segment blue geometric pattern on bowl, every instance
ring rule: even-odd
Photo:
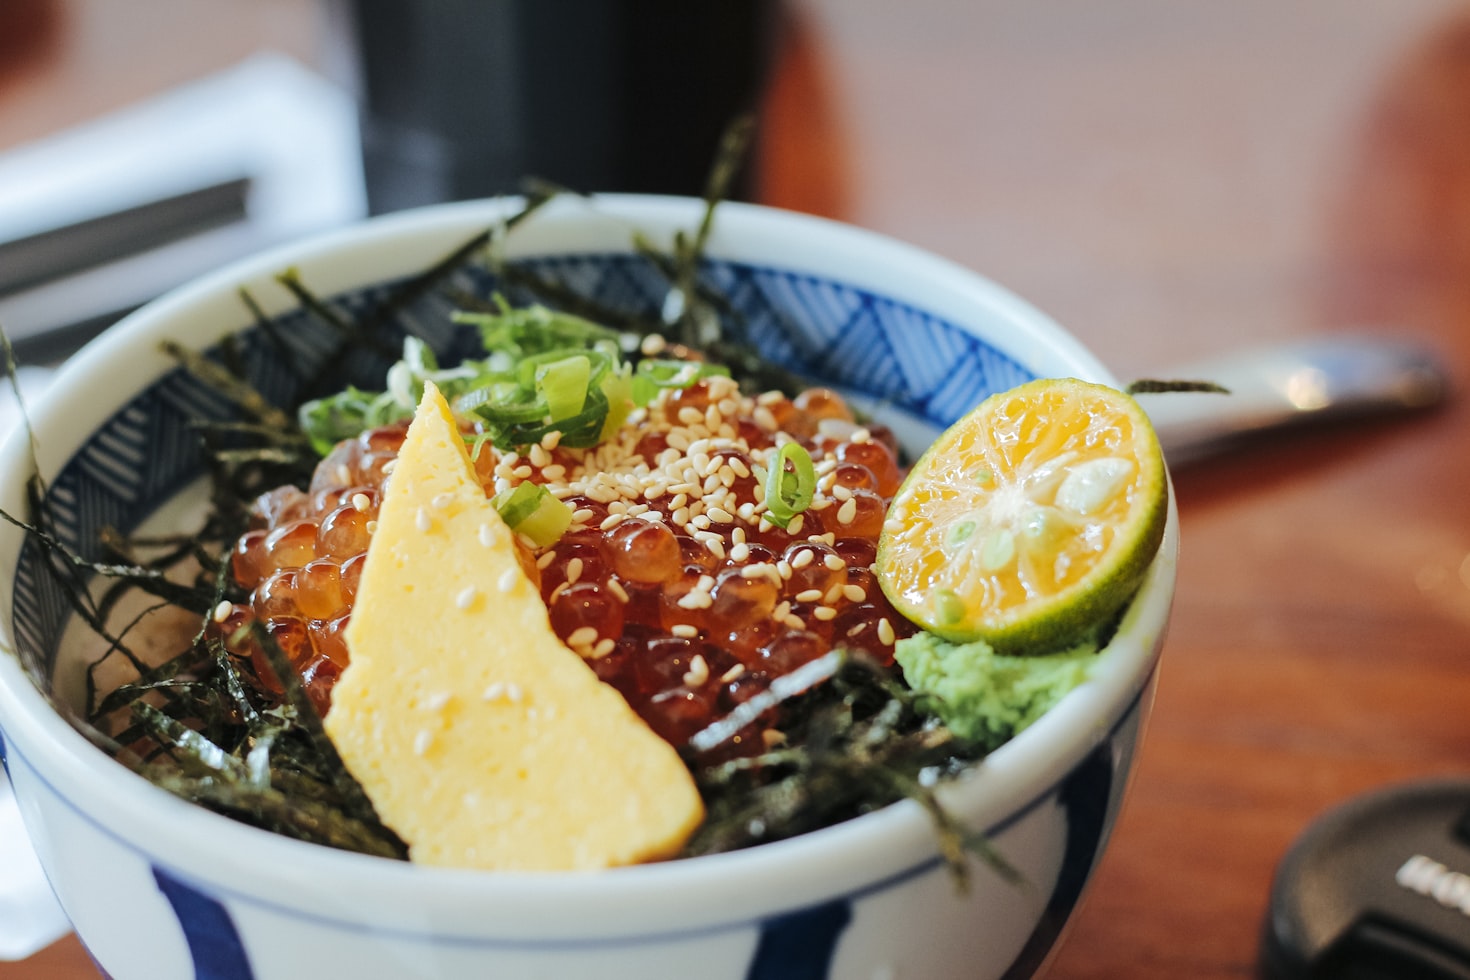
[[[1022,364],[963,329],[915,307],[835,280],[748,264],[711,260],[701,267],[702,282],[725,296],[752,342],[769,360],[827,383],[857,389],[944,427],[988,395],[1028,380],[1033,376]],[[446,363],[470,354],[473,333],[449,321],[458,295],[490,296],[498,287],[514,302],[530,300],[477,266],[466,266],[389,317],[372,316],[400,284],[377,285],[332,297],[324,314],[300,308],[275,319],[273,328],[253,327],[212,351],[277,406],[339,389],[348,383],[377,390],[406,332],[422,336]],[[50,484],[47,516],[53,533],[77,555],[98,556],[98,533],[107,526],[127,532],[206,470],[195,422],[236,418],[231,401],[181,367],[148,386],[92,435]],[[516,266],[607,307],[647,317],[662,308],[668,282],[645,258],[624,254],[579,254],[521,260]],[[41,549],[28,540],[17,567],[13,629],[23,660],[36,675],[50,678],[60,637],[71,610],[65,592],[48,572]],[[356,347],[344,356],[337,346],[342,332],[330,317],[368,318],[378,350]]]

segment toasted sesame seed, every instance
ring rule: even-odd
[[[569,588],[570,582],[564,581],[557,585],[547,599],[547,605],[549,606],[557,600],[563,592]]]
[[[416,510],[415,517],[415,525],[418,531],[423,532],[427,532],[431,530],[433,526],[432,519],[425,508],[420,507]]]
[[[616,646],[616,641],[608,636],[598,641],[591,651],[591,655],[593,659],[599,659],[606,656],[613,651]]]
[[[540,441],[541,447],[548,451],[554,450],[558,445],[563,435],[562,431],[553,429],[545,433]]]
[[[579,557],[573,557],[567,562],[566,571],[566,579],[569,584],[575,584],[579,581],[584,569],[584,561]]]
[[[682,638],[693,638],[698,636],[699,632],[695,626],[687,624],[674,624],[670,629],[670,633],[675,636]]]
[[[350,501],[353,508],[359,512],[365,512],[371,505],[371,500],[366,493],[359,492],[353,494]]]
[[[558,554],[553,550],[549,550],[537,558],[536,563],[538,570],[544,570],[548,568],[555,560]]]
[[[391,475],[396,469],[398,461],[396,457],[387,462],[381,467],[381,471],[384,476]]]
[[[431,506],[435,509],[443,509],[449,506],[452,502],[454,498],[454,494],[450,492],[444,492],[435,496],[431,502]]]
[[[889,620],[885,617],[879,619],[877,627],[877,633],[879,641],[885,645],[893,645],[896,639],[894,630]]]
[[[823,595],[822,591],[818,589],[808,589],[796,594],[795,599],[800,602],[816,602],[822,599]]]
[[[776,729],[767,729],[762,732],[762,741],[767,748],[773,748],[785,743],[787,739],[786,735],[782,732]]]
[[[542,470],[543,477],[549,481],[560,481],[566,476],[566,467],[560,464],[552,464],[545,466]]]
[[[842,570],[845,566],[845,562],[840,556],[833,553],[827,553],[823,559],[824,565],[830,570],[835,571]]]
[[[655,356],[665,350],[667,343],[666,339],[661,335],[656,333],[651,333],[644,336],[640,343],[640,352],[646,356]]]
[[[607,582],[607,587],[620,602],[626,603],[630,601],[630,597],[626,590],[619,580],[615,577],[610,577]]]
[[[794,569],[801,569],[807,567],[814,560],[816,553],[813,549],[807,548],[803,548],[796,553],[790,560],[790,566]]]
[[[746,671],[746,667],[742,664],[737,663],[722,674],[720,678],[721,683],[730,683],[742,676]]]
[[[532,467],[528,465],[521,465],[512,470],[511,475],[519,479],[525,480],[530,478],[533,473]]]
[[[739,562],[743,562],[749,557],[750,551],[750,546],[743,542],[738,542],[731,548],[729,557],[732,561]],[[750,569],[742,569],[742,573]]]
[[[528,455],[531,465],[539,469],[550,464],[551,458],[544,448],[538,442],[530,447]]]
[[[689,670],[684,674],[682,679],[685,685],[691,687],[699,687],[708,681],[710,674],[707,662],[701,654],[697,654],[689,661]]]
[[[227,600],[222,600],[214,609],[211,617],[215,623],[223,623],[229,616],[233,609],[233,603]]]
[[[830,495],[836,499],[843,502],[849,501],[854,497],[851,489],[845,486],[838,485],[833,487]]]
[[[590,647],[598,641],[598,631],[592,626],[582,626],[573,631],[567,638],[567,644],[572,647]]]
[[[829,606],[824,605],[815,607],[812,613],[815,618],[821,621],[829,621],[835,618],[837,614],[837,610]]]
[[[834,584],[825,594],[822,601],[829,605],[835,605],[837,601],[843,597],[844,593],[844,586],[839,584]]]
[[[793,571],[793,566],[784,559],[777,561],[776,566],[778,573],[783,580],[788,580],[792,577]]]
[[[797,514],[789,521],[787,529],[788,533],[794,536],[800,534],[805,519],[803,514]]]
[[[467,586],[458,593],[455,600],[457,608],[464,610],[468,610],[474,603],[478,595],[478,589],[474,586]]]
[[[838,509],[837,518],[840,523],[845,525],[852,523],[856,516],[857,512],[857,500],[854,498],[850,498]]]
[[[725,524],[733,523],[734,518],[730,513],[719,507],[712,507],[707,511],[707,515],[710,520],[714,522]]]
[[[781,620],[791,629],[801,630],[805,629],[806,624],[801,618],[793,614],[789,614]]]
[[[519,579],[518,569],[515,567],[508,567],[502,572],[497,581],[497,590],[507,594],[513,591]]]
[[[604,531],[609,530],[626,520],[624,514],[611,513],[599,523],[599,529]]]
[[[860,603],[866,600],[867,596],[866,591],[863,587],[853,584],[848,584],[843,586],[842,593],[845,598],[851,602],[856,603]]]
[[[775,607],[773,614],[773,619],[778,620],[784,620],[791,613],[791,605],[790,601],[784,600]]]
[[[365,529],[369,535],[375,534],[378,528],[378,520],[370,520],[365,524]]]

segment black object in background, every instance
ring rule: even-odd
[[[1277,980],[1470,980],[1470,779],[1414,783],[1354,798],[1313,823],[1292,847],[1277,870],[1263,941],[1261,963],[1265,978]]]
[[[515,192],[525,177],[543,178],[577,190],[700,194],[721,132],[730,120],[757,107],[766,72],[774,0],[351,0],[360,74],[364,167],[370,211],[380,213],[425,204]],[[745,196],[747,185],[736,185],[736,196]]]

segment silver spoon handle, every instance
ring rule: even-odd
[[[1187,392],[1140,395],[1139,400],[1153,421],[1170,464],[1176,466],[1225,448],[1255,432],[1307,422],[1429,407],[1444,399],[1449,383],[1436,358],[1424,349],[1395,340],[1341,336],[1303,340],[1236,352],[1203,362],[1172,368],[1157,376],[1162,380],[1208,380],[1229,388],[1229,395]]]

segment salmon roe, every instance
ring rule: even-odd
[[[793,400],[777,393],[746,397],[729,378],[711,377],[661,395],[632,414],[617,436],[590,450],[562,448],[555,433],[520,452],[485,446],[475,464],[488,496],[529,480],[543,485],[573,510],[572,527],[554,544],[538,550],[523,541],[525,566],[536,573],[553,629],[666,740],[678,746],[786,673],[838,647],[856,648],[891,664],[896,640],[916,630],[887,603],[872,568],[884,514],[903,477],[892,434],[882,427],[860,427],[836,392],[812,388]],[[252,527],[236,542],[233,575],[251,602],[217,610],[214,623],[237,655],[251,657],[264,684],[274,677],[238,627],[253,620],[262,621],[303,676],[319,709],[328,710],[332,686],[349,658],[344,638],[383,488],[408,424],[401,422],[341,443],[318,465],[307,490],[283,486],[254,501]],[[811,504],[783,529],[766,518],[765,473],[780,444],[799,442],[812,457],[818,482]],[[757,752],[765,742],[759,729],[740,734],[736,752]]]

